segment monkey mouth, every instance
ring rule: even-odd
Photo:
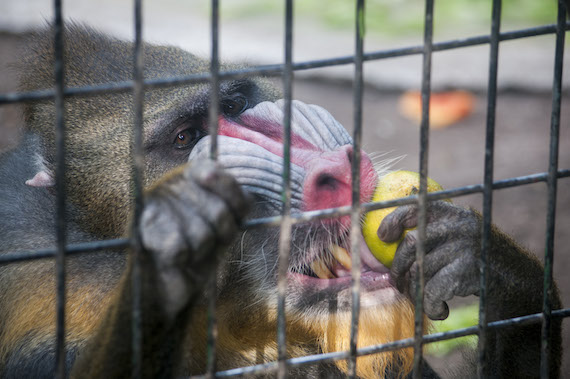
[[[289,276],[305,287],[310,286],[318,288],[327,288],[336,287],[339,291],[351,285],[352,256],[350,248],[346,242],[348,239],[339,239],[339,241],[334,242],[318,251],[312,251],[309,255],[307,261],[296,267],[290,271]],[[361,261],[361,285],[363,290],[369,292],[387,288],[395,288],[394,283],[392,279],[388,268],[380,263],[371,253],[361,234],[359,244],[359,249]]]

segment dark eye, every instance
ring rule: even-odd
[[[248,100],[245,96],[241,95],[237,95],[230,98],[225,98],[221,103],[222,112],[226,115],[232,117],[238,116],[246,110],[248,106]]]
[[[193,146],[201,136],[201,132],[197,129],[193,128],[189,128],[179,132],[176,136],[174,143],[176,148],[185,148]]]

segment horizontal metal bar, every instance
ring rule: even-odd
[[[300,223],[309,221],[315,219],[330,218],[342,216],[350,214],[351,206],[340,207],[293,214],[292,217],[294,223]],[[530,175],[517,177],[495,181],[493,184],[493,190],[497,190],[541,182],[546,182],[548,178],[548,173],[544,172]],[[427,197],[429,201],[441,200],[483,192],[484,184],[477,184],[451,189],[428,193]],[[417,194],[409,197],[379,202],[375,202],[362,204],[362,209],[363,213],[379,209],[402,205],[413,204],[417,204]],[[251,228],[265,226],[278,226],[281,222],[281,216],[274,216],[250,220],[244,224],[246,228]],[[558,178],[570,177],[570,169],[558,170]]]
[[[66,256],[82,253],[89,253],[104,250],[125,248],[130,245],[130,239],[113,239],[107,240],[89,242],[67,245],[65,248]],[[34,251],[11,253],[3,255],[0,255],[0,265],[17,262],[55,257],[56,253],[56,249],[44,249]]]
[[[350,356],[350,351],[338,352],[312,355],[288,359],[286,364],[290,367],[296,367],[319,363],[331,362],[349,358]],[[256,374],[275,372],[277,369],[277,361],[268,363],[222,371],[216,373],[216,377],[229,377],[241,375]],[[530,315],[524,316],[492,322],[488,324],[488,330],[495,330],[509,327],[529,325],[538,323],[542,321],[542,312]],[[357,356],[363,356],[405,348],[413,346],[414,338],[408,338],[384,344],[365,347],[357,350]],[[474,326],[445,332],[434,333],[424,336],[423,343],[432,343],[477,334],[478,330],[478,326]],[[565,308],[560,310],[552,311],[552,318],[563,318],[570,317],[570,308]],[[206,379],[204,375],[191,376],[191,379]]]
[[[85,96],[92,96],[104,93],[126,93],[132,90],[134,84],[133,80],[89,86],[65,88],[64,97]],[[284,68],[284,64],[273,64],[246,68],[238,70],[219,72],[219,80],[228,80],[239,79],[254,76],[269,76],[282,75]],[[211,80],[210,72],[192,75],[144,80],[145,89],[205,83]],[[0,95],[0,105],[16,103],[53,99],[55,95],[54,90],[41,90],[29,92],[17,92]],[[423,45],[365,53],[363,57],[364,61],[369,61],[421,54],[423,53]],[[490,43],[490,35],[484,35],[436,43],[432,44],[434,52]],[[537,27],[501,33],[499,37],[499,41],[504,41],[556,33],[556,25],[545,25]],[[303,62],[293,64],[293,70],[299,71],[354,63],[354,56],[341,57]],[[566,22],[564,30],[570,30],[570,22]]]
[[[108,249],[124,248],[129,246],[129,239],[113,239],[107,240],[73,244],[66,246],[67,255],[93,252]],[[291,215],[293,224],[305,222],[315,219],[330,218],[342,216],[350,214],[351,206],[344,206],[335,208],[299,213]],[[0,256],[0,265],[15,262],[55,257],[56,249],[39,250],[6,254]],[[548,173],[539,173],[530,175],[511,178],[493,182],[493,189],[496,190],[547,181]],[[479,184],[428,193],[428,201],[440,200],[483,192],[483,184]],[[417,203],[417,195],[404,198],[380,202],[375,202],[362,204],[363,213],[373,210],[402,205]],[[264,226],[280,226],[282,216],[275,216],[250,220],[243,225],[246,229]],[[570,169],[558,170],[557,178],[563,178],[570,177]]]

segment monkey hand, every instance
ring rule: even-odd
[[[466,296],[479,293],[479,262],[481,234],[480,216],[473,211],[459,207],[444,201],[436,201],[428,204],[424,266],[425,280],[424,303],[424,311],[430,319],[439,320],[446,319],[450,311],[446,302],[455,296]],[[397,287],[401,292],[409,294],[413,288],[418,272],[418,267],[415,254],[419,231],[415,229],[408,232],[398,248],[391,269],[391,273],[396,282]],[[405,229],[417,227],[417,207],[413,205],[400,206],[385,218],[378,229],[378,236],[385,242],[397,241]]]
[[[153,283],[167,315],[174,317],[190,303],[196,296],[213,273],[214,264],[234,238],[247,211],[248,202],[238,183],[228,174],[212,161],[206,160],[185,165],[169,173],[149,190],[145,197],[145,204],[140,221],[143,250],[143,270],[150,271],[150,279]]]

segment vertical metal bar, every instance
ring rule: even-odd
[[[429,144],[429,108],[431,88],[431,69],[433,30],[433,10],[434,4],[433,0],[426,0],[424,35],[424,45],[421,94],[422,100],[422,118],[420,128],[420,190],[418,196],[418,240],[416,250],[416,260],[418,267],[418,279],[415,284],[415,314],[414,347],[413,378],[417,379],[422,377],[422,373],[423,359],[422,355],[423,341],[423,302],[425,281],[424,274],[424,264],[427,216],[427,188],[428,166]]]
[[[283,162],[283,188],[282,197],[283,207],[282,211],[283,219],[280,230],[279,249],[278,282],[278,323],[277,327],[278,331],[278,378],[282,379],[287,377],[287,371],[286,360],[287,356],[285,328],[286,330],[285,301],[287,285],[287,275],[289,263],[292,222],[290,215],[291,211],[290,161],[291,135],[291,111],[293,70],[292,65],[292,36],[293,4],[293,0],[286,0],[285,25],[285,64],[283,75],[284,97],[284,139]]]
[[[488,80],[486,140],[484,171],[483,206],[483,213],[481,251],[479,262],[480,266],[480,296],[479,317],[478,364],[478,376],[481,378],[487,377],[486,372],[487,371],[485,355],[487,323],[486,318],[487,296],[486,298],[487,280],[487,258],[490,247],[491,222],[492,210],[492,195],[494,151],[495,121],[497,86],[499,40],[501,13],[501,0],[494,0],[492,10],[491,36],[490,47],[489,75]]]
[[[348,374],[350,378],[356,378],[356,357],[358,334],[358,325],[360,310],[360,296],[361,264],[359,245],[361,232],[360,227],[361,206],[360,205],[360,172],[362,129],[362,109],[363,87],[363,43],[365,31],[365,25],[364,0],[358,0],[356,5],[355,52],[355,65],[353,103],[354,120],[352,170],[352,199],[351,228],[350,235],[352,258],[352,266],[351,270],[352,278],[351,286],[352,296],[352,309],[350,337],[350,358],[348,364]]]
[[[134,195],[134,217],[132,227],[132,275],[131,279],[133,292],[132,297],[132,356],[133,378],[140,378],[142,374],[142,362],[143,358],[142,345],[142,314],[141,310],[142,296],[142,285],[140,256],[142,248],[140,234],[139,222],[143,207],[143,187],[142,189],[144,166],[143,133],[143,106],[144,94],[143,81],[144,77],[143,66],[142,21],[142,0],[135,0],[134,5],[135,29],[134,60],[134,68],[133,77],[134,81],[133,94],[134,107],[133,154],[133,171],[132,175]]]
[[[56,323],[56,378],[66,378],[65,327],[65,295],[66,291],[65,282],[66,275],[65,264],[66,231],[65,208],[66,193],[65,178],[65,137],[64,112],[64,35],[64,25],[62,15],[62,0],[54,0],[54,7],[55,16],[54,23],[54,46],[55,62],[54,66],[55,86],[55,120],[56,168],[56,238],[57,242],[56,265]]]
[[[210,69],[211,78],[210,83],[209,127],[209,131],[211,143],[210,148],[210,160],[216,160],[218,151],[218,133],[219,97],[220,88],[219,77],[219,0],[212,0],[211,5],[211,37],[212,39]],[[208,329],[207,352],[207,376],[214,379],[216,367],[216,356],[217,322],[216,315],[217,279],[217,267],[215,267],[208,283]]]
[[[555,219],[557,188],[557,178],[559,146],[560,119],[563,65],[565,33],[564,26],[566,18],[565,8],[561,0],[558,1],[558,12],[555,59],[552,102],[550,150],[548,179],[547,181],[548,191],[547,222],[545,256],[544,290],[543,307],[543,316],[541,350],[541,378],[549,378],[549,348],[552,306],[553,278],[552,280],[554,249]]]
[[[212,39],[210,69],[211,78],[210,83],[211,88],[210,93],[209,118],[209,130],[211,142],[210,151],[210,157],[213,161],[217,159],[217,143],[219,107],[219,90],[220,86],[219,73],[219,0],[212,0],[211,5],[211,37]]]

